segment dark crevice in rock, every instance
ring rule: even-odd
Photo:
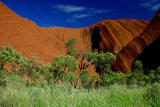
[[[92,38],[91,37],[92,47],[92,51],[96,49],[99,51],[101,51],[99,47],[99,44],[101,40],[101,38],[99,26],[95,26],[93,29]]]
[[[156,69],[159,65],[160,67],[160,36],[159,38],[154,41],[154,42],[144,49],[144,51],[135,59],[137,60],[141,60],[143,65],[144,69]]]

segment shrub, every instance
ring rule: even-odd
[[[21,57],[21,53],[20,53],[13,49],[9,46],[4,46],[0,47],[0,69],[4,69],[5,64],[10,63],[12,65],[17,66],[15,65],[19,64],[19,60]]]
[[[101,80],[100,79],[96,74],[92,75],[90,75],[90,73],[86,70],[84,70],[82,74],[80,75],[82,75],[81,79],[81,83],[84,88],[90,88],[95,85],[97,84],[95,83],[100,83]]]
[[[151,83],[155,83],[156,82],[160,83],[160,66],[155,70],[150,70],[149,72],[149,76]]]
[[[6,79],[7,74],[5,70],[0,70],[0,86],[5,86],[7,82]]]
[[[43,77],[48,83],[48,85],[50,85],[54,78],[52,77],[54,76],[52,70],[53,72],[52,67],[52,65],[50,64],[49,64],[42,66],[42,68],[40,74],[42,75],[42,79]]]
[[[144,71],[142,62],[140,60],[136,60],[133,65],[133,71],[134,73],[138,73],[141,74],[139,73],[144,74]]]
[[[109,71],[105,74],[104,73],[105,78],[104,82],[106,86],[113,85],[113,84],[117,84],[121,85],[126,84],[125,74],[124,74],[120,72],[114,72],[111,70]]]
[[[145,94],[144,93],[144,98],[147,102],[148,103],[152,106],[155,107],[159,107],[160,105],[160,100],[159,102],[160,98],[160,88],[159,84],[156,83],[152,85],[148,87],[148,88]]]
[[[65,71],[68,70],[69,73],[69,71],[73,71],[77,70],[78,66],[78,62],[71,56],[66,56],[63,55],[55,57],[52,64],[54,68],[55,67],[57,69]]]
[[[141,61],[137,60],[136,60],[133,66],[133,69],[131,74],[127,77],[128,79],[127,80],[127,84],[130,85],[131,85],[146,86],[149,82],[149,78],[145,73],[144,75],[144,71],[143,66]]]

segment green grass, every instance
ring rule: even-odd
[[[79,89],[75,89],[66,85],[62,85],[42,86],[44,87],[36,86],[29,86],[27,89],[24,84],[12,83],[5,87],[0,87],[0,106],[3,107],[147,107],[154,106],[144,100],[144,95],[147,91],[148,87],[134,88],[128,88],[125,86],[114,85],[108,88],[90,89],[89,93],[88,90],[83,88]]]

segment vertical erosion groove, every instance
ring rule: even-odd
[[[96,49],[99,51],[100,51],[99,44],[101,40],[101,38],[99,26],[95,26],[93,29],[92,38],[91,37],[92,47],[92,51]]]

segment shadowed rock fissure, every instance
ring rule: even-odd
[[[99,26],[95,26],[93,29],[92,38],[91,37],[92,47],[92,51],[96,49],[99,51],[101,51],[99,47],[99,44],[101,40],[100,31]]]
[[[150,45],[146,48],[144,50],[136,59],[137,60],[141,60],[143,65],[144,69],[148,69],[148,70],[152,69],[156,69],[159,65],[160,67],[160,37],[156,40]]]

